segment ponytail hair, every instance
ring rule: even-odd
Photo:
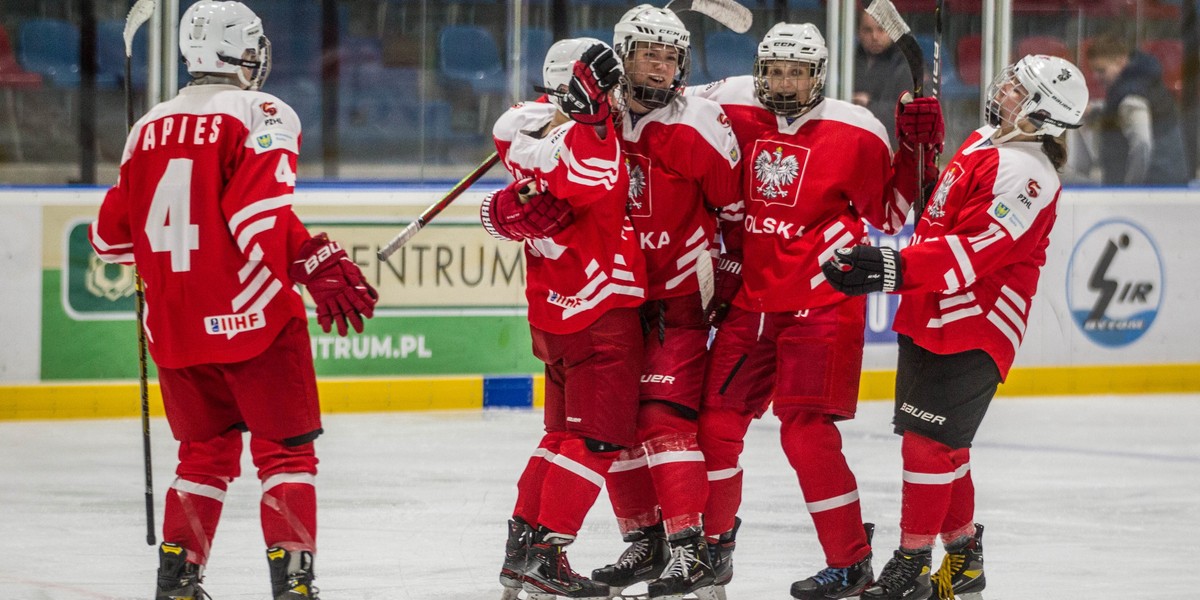
[[[1064,135],[1062,136],[1041,135],[1041,139],[1043,152],[1048,158],[1056,171],[1061,171],[1067,162],[1067,148]]]

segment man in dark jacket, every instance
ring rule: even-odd
[[[855,55],[853,103],[866,107],[883,123],[893,141],[895,136],[895,105],[900,94],[912,87],[912,79],[908,65],[904,57],[877,21],[866,12],[862,12],[857,33],[859,44]]]
[[[1118,36],[1105,36],[1095,40],[1087,50],[1087,60],[1106,89],[1104,104],[1096,124],[1103,183],[1107,185],[1168,185],[1185,183],[1189,180],[1177,108],[1163,81],[1161,65],[1154,57],[1136,50],[1132,51]]]

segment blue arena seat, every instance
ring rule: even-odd
[[[691,78],[690,84],[705,83],[734,76],[751,74],[756,54],[757,40],[749,34],[740,34],[724,29],[707,33],[704,44],[705,58],[703,72],[693,58],[693,67],[696,77]],[[699,80],[705,73],[708,77],[703,81]]]
[[[522,54],[525,76],[525,84],[528,89],[519,90],[522,97],[534,97],[533,85],[541,86],[543,82],[542,69],[546,54],[553,42],[551,31],[541,28],[526,28],[523,33]]]
[[[505,91],[505,74],[497,44],[491,33],[482,27],[461,25],[450,25],[443,28],[439,34],[437,72],[447,83],[465,85],[469,86],[475,94],[499,94]]]
[[[23,67],[28,71],[41,74],[51,85],[63,87],[74,87],[79,85],[80,77],[80,58],[79,54],[80,34],[78,29],[74,24],[58,19],[37,18],[24,21],[19,27],[18,40],[18,59]]]

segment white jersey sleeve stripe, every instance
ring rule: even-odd
[[[239,229],[244,222],[259,214],[280,208],[291,206],[291,196],[287,195],[262,200],[255,202],[244,207],[233,215],[229,221],[229,230],[232,235],[237,235]]]
[[[946,236],[946,242],[950,247],[960,269],[963,277],[963,286],[969,286],[976,280],[976,275],[970,257],[958,236]]]
[[[276,218],[272,216],[252,222],[246,226],[237,237],[237,242],[241,250],[245,252],[253,238],[257,234],[271,229],[275,226]]]
[[[1018,349],[1020,342],[1018,335],[1000,316],[996,311],[988,312],[987,319],[996,326],[999,331],[1004,334],[1007,339],[1012,343],[1014,350]]]
[[[107,251],[113,250],[130,249],[133,247],[133,243],[115,244],[108,244],[100,235],[97,228],[97,222],[93,222],[91,225],[92,241],[97,249]]]
[[[1028,309],[1027,301],[1007,285],[1001,287],[1001,291],[1014,305],[1022,314],[1026,313]]]

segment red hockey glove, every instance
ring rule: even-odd
[[[740,290],[742,282],[742,257],[740,253],[725,252],[721,254],[717,261],[714,279],[714,294],[705,312],[706,323],[711,326],[716,326],[725,318],[734,299]]]
[[[366,282],[360,269],[348,256],[338,243],[330,240],[324,232],[302,243],[296,258],[289,267],[289,275],[295,282],[305,286],[316,304],[318,322],[324,332],[329,333],[333,323],[337,323],[338,334],[343,337],[348,334],[348,322],[360,334],[363,330],[363,319],[373,317],[373,310],[378,298],[377,292]]]
[[[608,92],[619,83],[622,73],[621,66],[611,48],[604,44],[593,44],[573,66],[573,75],[562,101],[563,110],[571,119],[584,124],[594,125],[602,123],[611,117],[611,107],[608,97]]]
[[[903,261],[899,252],[891,248],[858,245],[837,250],[832,258],[821,266],[826,278],[834,289],[851,296],[863,295],[873,292],[895,292],[902,284]]]
[[[937,99],[932,97],[913,98],[910,92],[904,92],[898,100],[895,111],[896,123],[896,137],[901,146],[908,146],[915,149],[917,144],[925,145],[927,153],[942,153],[944,138],[944,123],[941,108]]]
[[[526,178],[517,181],[500,190],[494,192],[485,198],[481,206],[481,220],[484,227],[492,236],[500,239],[517,241],[550,237],[560,232],[573,222],[573,213],[569,204],[544,192],[536,192],[533,178]]]

